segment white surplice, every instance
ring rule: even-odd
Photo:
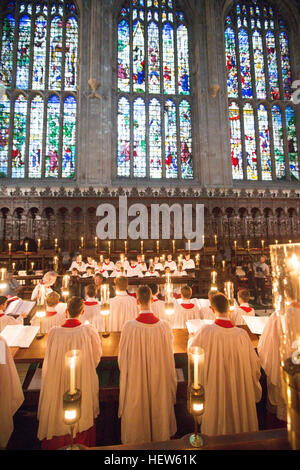
[[[121,334],[119,349],[120,386],[119,409],[119,417],[121,417],[121,437],[122,443],[138,443],[168,440],[177,430],[174,406],[176,399],[177,383],[173,350],[173,337],[171,329],[167,322],[161,320],[153,324],[147,324],[134,320],[125,324]]]
[[[81,409],[81,416],[79,421],[74,428],[75,435],[79,432],[86,431],[94,425],[94,420],[99,414],[99,383],[96,368],[100,360],[102,351],[100,337],[94,326],[82,324],[74,328],[58,327],[53,327],[49,333],[47,341],[47,346],[42,371],[42,381],[38,409],[38,419],[39,423],[38,436],[39,440],[47,439],[51,439],[55,436],[63,436],[70,433],[70,429],[68,425],[64,424],[63,417],[63,393],[68,390],[69,380],[65,363],[65,355],[69,350],[80,349],[82,356],[81,379],[80,383],[76,383],[76,387],[80,389],[82,394]]]
[[[205,355],[203,384],[205,392],[205,410],[202,417],[201,432],[209,436],[247,432],[254,432],[258,431],[256,404],[261,398],[262,390],[259,382],[260,374],[260,361],[246,331],[238,327],[226,328],[214,324],[204,325],[189,342],[189,346],[199,346],[204,349]]]
[[[267,377],[268,398],[271,404],[276,407],[276,414],[278,419],[286,421],[287,420],[286,411],[286,406],[282,394],[280,364],[280,319],[275,312],[269,318],[258,343],[257,349],[261,362],[262,367]]]
[[[4,338],[0,337],[0,448],[5,448],[14,429],[13,416],[23,403],[24,399],[22,388],[17,370],[9,348]]]
[[[97,331],[104,331],[104,319],[100,312],[100,302],[97,301],[97,299],[87,298],[84,304],[84,313],[81,315],[80,320],[83,324],[87,321],[96,328]]]
[[[151,310],[154,314],[157,317],[161,319],[165,319],[165,303],[164,301],[157,298],[157,296],[153,296],[153,299],[151,305]]]
[[[21,315],[17,318],[15,318],[9,315],[4,314],[3,316],[0,316],[0,334],[7,325],[12,325],[23,324],[23,318]]]
[[[49,287],[42,283],[38,283],[33,290],[31,295],[31,299],[32,301],[36,300],[40,297],[42,288],[44,291],[45,298],[46,297],[54,290],[50,287]]]
[[[46,307],[46,316],[42,318],[40,333],[48,333],[53,326],[59,326],[63,324],[66,320],[66,311],[67,303],[60,303],[53,307]],[[38,318],[36,314],[29,323],[33,326],[40,326],[40,318]],[[53,315],[47,315],[50,313],[56,313]]]
[[[188,320],[200,318],[200,310],[197,305],[193,300],[189,299],[190,300],[183,299],[179,299],[174,302],[174,317],[172,327],[175,329],[179,329],[186,328],[186,321]]]
[[[243,315],[255,316],[255,311],[254,309],[250,307],[248,303],[243,303],[238,306],[235,306],[234,311],[233,309],[230,313],[230,318],[234,325],[246,325],[246,323],[242,316]]]
[[[108,320],[108,327],[109,331],[121,331],[124,324],[129,320],[133,320],[137,317],[138,313],[138,308],[136,299],[132,296],[128,295],[126,291],[118,291],[115,297],[109,299],[110,309],[110,314]]]

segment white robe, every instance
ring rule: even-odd
[[[120,374],[119,417],[121,417],[121,437],[122,443],[137,443],[168,440],[177,430],[174,408],[177,384],[173,351],[173,334],[167,322],[161,321],[154,324],[145,324],[134,320],[126,323],[121,334],[118,359]]]
[[[145,277],[159,277],[159,273],[156,271],[152,272],[152,273],[149,271],[148,270],[145,274]]]
[[[129,320],[133,320],[137,317],[138,313],[138,308],[136,300],[133,296],[128,295],[126,291],[117,292],[115,297],[109,299],[110,309],[110,314],[108,320],[108,327],[109,331],[121,331],[124,324]]]
[[[84,312],[80,318],[80,320],[83,324],[87,321],[96,328],[97,331],[104,331],[104,319],[100,312],[100,302],[97,301],[97,299],[93,299],[87,298],[85,303],[84,306]],[[97,304],[95,305],[87,305],[87,302],[97,302]]]
[[[22,404],[24,400],[22,388],[15,364],[8,346],[4,338],[0,337],[0,448],[5,448],[14,429],[13,416]]]
[[[215,320],[215,315],[213,310],[210,304],[210,301],[207,299],[198,299],[198,307],[199,305],[200,307],[200,318],[203,319]],[[200,303],[199,300],[201,301]]]
[[[51,439],[55,436],[63,436],[70,433],[70,429],[68,425],[64,424],[63,417],[63,395],[67,389],[69,383],[65,363],[65,354],[69,351],[75,349],[80,349],[82,356],[81,379],[80,383],[76,383],[76,387],[80,389],[82,394],[81,409],[81,417],[79,421],[75,426],[75,433],[86,431],[94,425],[94,420],[99,414],[99,383],[96,368],[100,360],[102,351],[100,339],[99,335],[95,328],[90,325],[81,325],[74,328],[58,327],[53,327],[49,333],[47,341],[47,346],[42,371],[42,381],[38,409],[38,419],[39,423],[38,436],[39,440],[47,439]]]
[[[157,317],[161,319],[165,319],[165,303],[163,300],[157,299],[156,295],[154,298],[153,296],[153,300],[151,304],[151,310],[154,314]]]
[[[51,316],[46,316],[42,318],[41,326],[40,331],[41,329],[41,333],[48,333],[52,327],[62,325],[66,320],[66,310],[67,304],[65,303],[60,303],[56,305],[58,306],[52,307],[48,307],[46,308],[46,312],[56,312],[56,314]],[[36,314],[31,320],[30,323],[33,326],[40,326],[40,318],[38,318]]]
[[[45,295],[45,297],[53,291],[51,287],[48,287],[44,284],[38,283],[35,287],[32,292],[31,299],[33,301],[38,299],[40,295],[40,291],[43,285],[45,287],[44,291]]]
[[[140,263],[133,266],[131,265],[127,268],[127,272],[126,273],[127,277],[143,276]]]
[[[0,317],[0,334],[7,325],[12,325],[23,324],[23,318],[21,315],[17,318],[15,318],[10,315],[3,314],[5,315],[1,316]]]
[[[256,406],[256,402],[260,401],[262,392],[259,381],[260,375],[260,361],[252,345],[247,332],[240,328],[224,328],[215,324],[210,324],[202,327],[189,342],[189,346],[199,346],[204,349],[205,355],[203,384],[205,392],[205,410],[202,417],[201,432],[209,436],[247,432],[258,432],[258,424]]]
[[[165,263],[164,270],[167,267],[169,267],[171,271],[175,271],[177,268],[176,262],[172,260],[170,261],[166,260],[168,261],[165,261]]]
[[[262,367],[267,377],[268,398],[271,404],[276,407],[276,414],[278,419],[286,421],[287,420],[286,411],[286,406],[282,394],[281,381],[280,362],[280,319],[275,312],[269,318],[258,343],[257,349],[261,362]]]
[[[186,328],[186,320],[196,319],[200,318],[200,311],[196,303],[191,300],[179,299],[174,302],[174,317],[172,320],[172,328],[177,329],[182,329]],[[181,305],[193,305],[193,308],[186,308]]]
[[[107,264],[105,261],[103,264],[103,269],[109,271],[113,271],[115,268],[115,264],[111,261]]]
[[[255,310],[253,309],[252,308],[250,312],[246,312],[242,307],[250,308],[248,307],[250,307],[248,303],[244,303],[239,306],[235,306],[234,310],[230,312],[230,318],[232,322],[236,325],[246,325],[246,323],[242,316],[243,315],[255,316]]]
[[[189,259],[189,260],[184,259],[182,264],[182,268],[183,270],[190,269],[195,269],[195,263],[193,259]]]
[[[73,268],[76,268],[79,272],[80,273],[81,273],[85,272],[86,268],[86,264],[83,262],[82,261],[80,265],[77,261],[73,261],[70,266],[69,271],[72,271]]]

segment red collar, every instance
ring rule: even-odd
[[[138,321],[142,323],[149,324],[154,324],[158,322],[160,320],[151,312],[147,312],[149,313],[140,313],[136,319]]]
[[[290,307],[297,309],[300,309],[300,303],[298,302],[292,302],[290,305]]]
[[[211,306],[211,304],[209,307],[213,312],[214,314],[215,312],[214,310]]]
[[[178,293],[173,292],[173,295],[175,299],[180,299],[181,298],[181,294],[176,294]]]
[[[134,269],[138,266],[136,265],[132,266],[131,264],[130,267],[132,269]]]
[[[133,297],[136,298],[136,293],[128,293],[128,295]]]
[[[192,303],[187,304],[183,303],[181,303],[181,306],[186,309],[190,309],[194,308],[194,304]]]
[[[0,318],[4,316],[5,314],[3,312],[1,315],[0,313]]]
[[[108,263],[104,262],[104,264],[108,266],[111,262]]]
[[[74,328],[81,325],[81,322],[76,318],[70,318],[69,317],[63,325],[60,326],[67,328]]]
[[[253,310],[252,309],[251,307],[244,306],[240,306],[241,309],[247,313],[249,313]]]
[[[86,301],[85,300],[84,305],[89,306],[99,305],[98,304],[98,302],[96,301]]]
[[[45,285],[44,281],[40,281],[40,285]]]
[[[225,328],[233,328],[234,326],[230,320],[216,319],[214,323],[219,326]]]
[[[50,317],[55,315],[58,313],[55,311],[46,311],[46,317]]]
[[[154,302],[158,301],[158,298],[156,298],[154,299],[153,297],[152,302]]]

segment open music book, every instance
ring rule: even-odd
[[[34,326],[12,325],[8,325],[1,331],[1,335],[6,341],[9,347],[15,347],[28,348],[32,342],[39,330],[39,326]]]
[[[4,314],[8,314],[16,317],[24,313],[30,314],[30,313],[35,305],[35,301],[28,301],[20,299],[17,299],[17,300],[10,302],[7,307]]]
[[[258,316],[242,315],[242,317],[245,321],[248,327],[253,334],[261,335],[263,332],[265,326],[269,318],[268,316],[262,316],[260,317]]]

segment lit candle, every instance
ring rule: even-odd
[[[111,241],[108,241],[108,251],[110,255],[111,249]]]
[[[202,238],[203,242],[203,248],[205,244],[205,237],[203,234]]]
[[[40,238],[37,240],[38,244],[38,248],[40,251],[41,245],[41,239]]]
[[[214,267],[215,263],[215,255],[212,255],[212,264]]]
[[[261,240],[262,250],[264,250],[264,242],[265,244],[264,240]]]
[[[142,240],[140,244],[141,248],[141,254],[143,254],[143,244],[144,244]]]
[[[12,269],[15,270],[16,264],[14,261],[12,264]]]
[[[8,249],[9,254],[10,256],[11,252],[12,243],[8,243]]]
[[[127,254],[127,241],[125,240],[124,242],[125,254]]]
[[[144,263],[145,259],[144,253],[141,258],[142,258],[142,262]]]
[[[191,249],[191,242],[192,241],[188,240],[188,249],[189,253]]]
[[[173,250],[173,254],[175,254],[175,240],[172,241]]]
[[[200,254],[197,254],[196,257],[196,266],[199,266],[200,260]]]
[[[250,247],[250,240],[247,240],[247,248],[249,251]]]
[[[100,262],[102,265],[103,261],[103,255],[100,255]]]
[[[289,240],[289,244],[292,244],[292,240]]]
[[[58,257],[56,256],[55,255],[53,260],[54,264],[54,269],[57,270]]]
[[[34,267],[34,262],[31,262],[31,268],[33,271]]]
[[[237,246],[237,242],[235,239],[234,244],[234,249],[236,252]]]
[[[1,281],[4,281],[5,279],[6,272],[6,268],[1,268]]]
[[[81,240],[81,248],[85,247],[84,246],[84,238],[82,235]]]
[[[63,276],[62,287],[66,289],[67,289],[69,285],[69,279],[70,279],[69,275],[65,275]]]
[[[28,250],[28,242],[25,242],[25,251],[27,254]]]
[[[217,245],[217,235],[216,234],[214,235],[215,245]]]
[[[194,363],[194,375],[193,388],[197,390],[200,388],[199,383],[199,369],[203,368],[204,364],[204,353],[203,349],[202,352],[195,350],[197,351],[193,354],[192,355]]]
[[[275,244],[278,245],[278,240],[275,240]]]
[[[159,252],[159,242],[157,239],[156,244],[156,248],[158,254]]]
[[[57,249],[58,245],[58,239],[56,238],[55,237],[54,242],[55,249]]]
[[[212,284],[216,284],[217,273],[216,271],[212,271],[211,276],[211,280]]]
[[[70,360],[70,394],[73,395],[75,394],[75,371],[76,361],[75,352],[74,355]]]
[[[95,247],[97,250],[98,244],[98,237],[96,236],[95,235],[94,240]]]
[[[222,260],[222,264],[223,270],[224,272],[225,270],[226,261],[224,260]]]

